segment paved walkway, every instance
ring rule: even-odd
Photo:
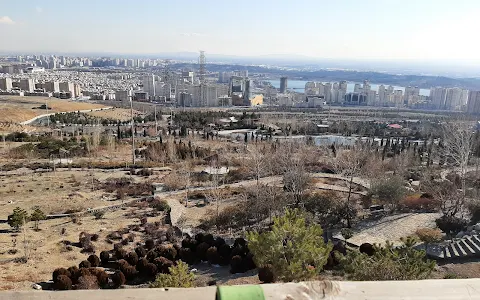
[[[103,107],[105,108],[100,108],[83,110],[77,111],[79,110],[70,111],[56,112],[45,114],[40,115],[26,121],[20,122],[19,124],[23,125],[27,125],[32,123],[41,118],[57,114],[62,113],[77,112],[84,113],[97,111],[113,109],[115,107]]]

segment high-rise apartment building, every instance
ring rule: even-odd
[[[467,108],[467,113],[478,114],[480,113],[480,91],[471,91],[469,92]]]
[[[20,79],[19,84],[20,89],[23,91],[30,92],[34,92],[35,86],[33,79]]]
[[[74,83],[70,82],[62,82],[60,83],[59,84],[59,88],[60,92],[63,92],[70,93],[72,97],[75,97],[75,94]]]
[[[280,93],[286,93],[288,86],[288,78],[286,77],[281,77],[280,80]]]
[[[0,78],[0,90],[5,91],[11,91],[13,86],[12,79],[13,78],[7,77],[3,78]]]
[[[155,76],[156,75],[153,74],[143,77],[142,81],[143,85],[143,91],[147,92],[151,99],[156,99],[157,94],[156,91]]]
[[[60,92],[59,82],[57,81],[52,81],[50,82],[45,82],[43,86],[44,86],[45,90],[45,91],[54,93],[59,92]]]
[[[384,104],[385,106],[386,98],[386,94],[387,92],[384,85],[380,85],[378,89],[378,95],[379,105],[383,106]]]
[[[437,109],[443,110],[445,109],[446,97],[447,92],[446,88],[438,87],[434,88],[431,88],[430,93],[430,99],[432,106],[432,108]]]

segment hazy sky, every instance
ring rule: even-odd
[[[480,43],[478,36],[480,29],[480,0],[283,0],[241,0],[237,1],[219,0],[84,0],[80,1],[62,0],[0,0],[0,51],[103,52],[156,54],[154,53],[204,50],[208,53],[249,56],[279,54],[296,54],[322,58],[385,59],[400,59],[480,61]]]

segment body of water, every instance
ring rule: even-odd
[[[289,90],[304,93],[306,83],[312,81],[292,80],[288,80],[288,81],[287,85]],[[353,92],[354,90],[355,82],[348,82],[347,85],[347,93],[349,92]],[[276,88],[280,88],[280,80],[267,80]],[[430,94],[430,90],[428,89],[420,89],[420,95],[427,96],[431,95]],[[378,89],[381,84],[376,84],[370,83],[371,89],[377,91],[378,93]],[[395,90],[400,90],[405,91],[405,87],[395,86],[394,87]],[[385,88],[389,86],[384,84]],[[361,84],[363,87],[363,83],[358,83]]]

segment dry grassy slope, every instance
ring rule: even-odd
[[[45,97],[32,97],[10,96],[0,96],[0,122],[10,122],[17,123],[22,122],[43,114],[47,113],[47,111],[42,109],[35,109],[48,101],[48,106],[52,109],[48,112],[62,112],[83,110],[101,108],[106,107],[102,105],[80,102],[75,102],[71,101]]]
[[[123,121],[127,121],[131,119],[131,111],[130,109],[120,108],[115,108],[111,109],[102,111],[97,111],[86,113],[90,115],[103,118],[120,120]],[[140,112],[141,111],[134,110],[134,115],[137,116],[144,116],[144,113]]]

